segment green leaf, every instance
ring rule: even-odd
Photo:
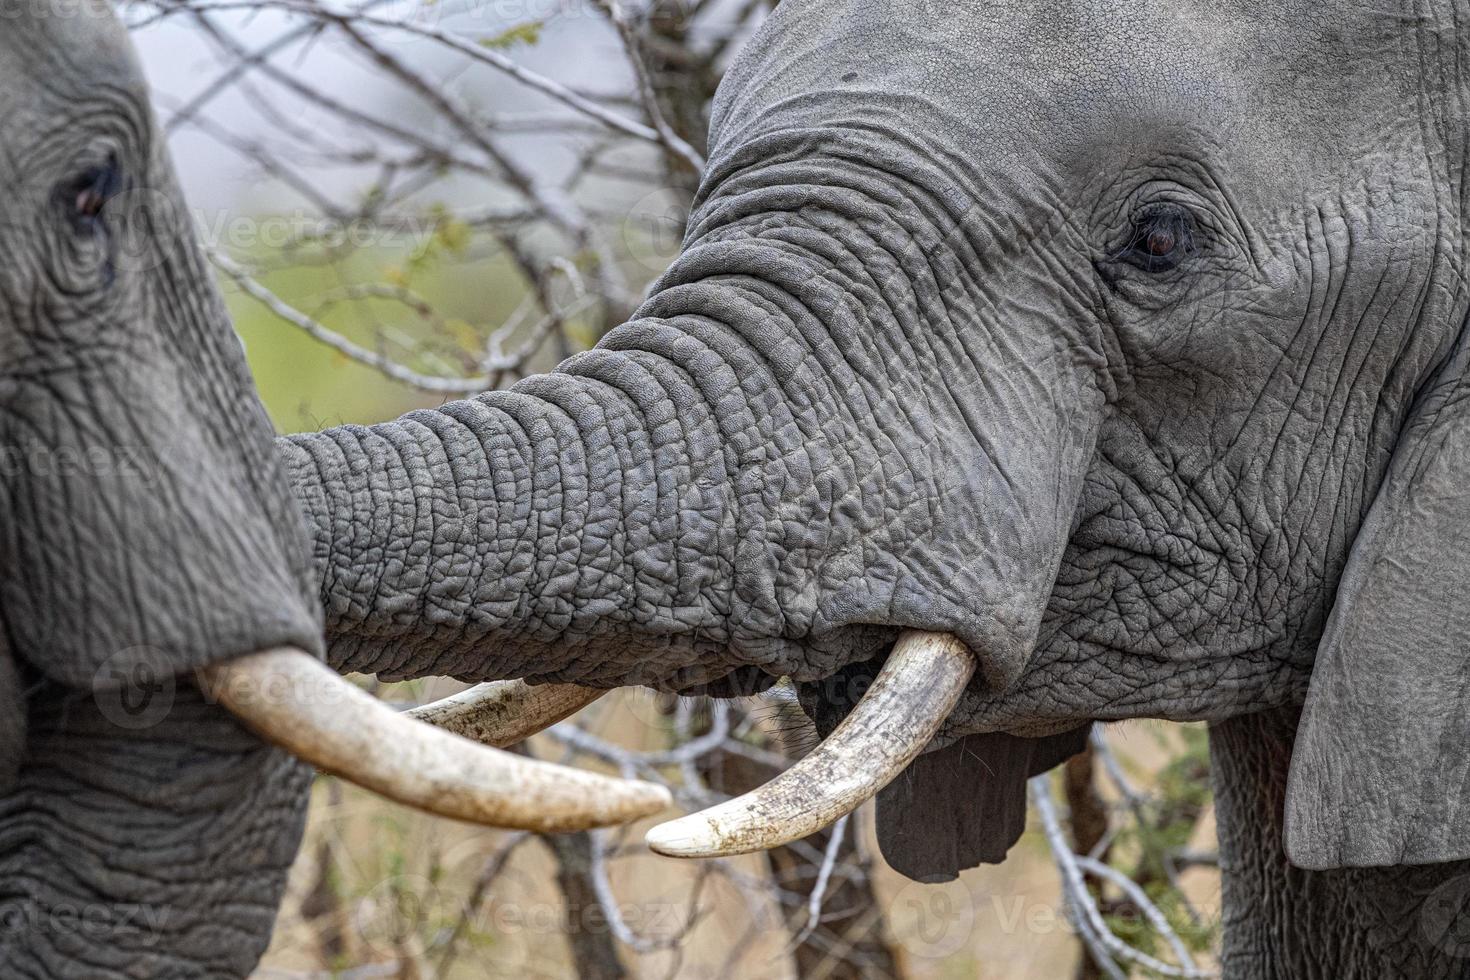
[[[436,225],[435,234],[439,243],[453,255],[457,257],[463,257],[472,243],[473,237],[473,230],[468,224],[453,218],[445,217]]]
[[[494,49],[506,49],[522,44],[533,46],[539,43],[541,31],[545,21],[535,20],[513,26],[499,34],[489,38],[481,39],[478,43],[483,47]]]

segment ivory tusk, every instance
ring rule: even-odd
[[[607,691],[570,684],[553,684],[533,686],[517,680],[481,684],[462,692],[405,712],[412,718],[486,745],[503,748],[516,744],[570,716],[602,697]]]
[[[660,786],[580,771],[488,748],[399,714],[298,649],[282,648],[244,656],[200,671],[201,686],[254,732],[310,764],[396,801],[434,814],[486,825],[543,832],[571,831],[626,822],[658,812],[670,803],[669,791]]]
[[[853,811],[898,776],[925,747],[954,708],[976,668],[975,656],[957,639],[947,634],[905,631],[868,692],[825,741],[804,758],[765,785],[717,806],[651,828],[645,838],[653,851],[672,857],[716,857],[745,853],[786,844],[812,834]]]

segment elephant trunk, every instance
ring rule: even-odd
[[[1056,311],[1018,305],[1008,295],[994,223],[947,207],[958,196],[899,181],[862,145],[728,166],[700,207],[684,251],[636,316],[590,351],[514,387],[372,427],[347,426],[283,440],[281,449],[312,527],[333,665],[393,678],[443,673],[474,681],[520,676],[604,687],[641,683],[677,690],[748,691],[780,675],[815,680],[881,652],[904,627],[955,634],[977,655],[977,683],[996,691],[1019,675],[1034,642],[1067,537],[1108,382],[1100,343],[1070,327],[1087,321],[1062,289]]]
[[[25,767],[0,800],[0,958],[5,976],[247,976],[265,948],[306,817],[310,771],[248,734],[189,684],[162,677],[147,699],[95,697],[45,681],[32,697]]]

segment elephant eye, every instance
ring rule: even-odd
[[[90,232],[96,230],[101,221],[106,205],[122,191],[124,180],[115,153],[101,164],[90,167],[60,185],[57,191],[57,196],[65,214],[78,232]]]
[[[1192,219],[1188,211],[1179,205],[1168,204],[1143,210],[1134,217],[1127,241],[1115,256],[1149,273],[1166,272],[1176,267],[1194,252]]]

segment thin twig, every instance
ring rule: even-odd
[[[828,840],[815,884],[809,896],[807,906],[807,922],[791,944],[791,949],[808,941],[822,920],[821,915],[822,906],[830,879],[844,840],[850,815],[845,814],[831,827]]]
[[[1198,977],[1209,975],[1200,972],[1187,948],[1163,914],[1136,882],[1118,870],[1098,860],[1080,855],[1076,859],[1078,865],[1083,871],[1110,882],[1124,892],[1142,912],[1151,925],[1168,943],[1185,974]]]
[[[1126,959],[1164,976],[1199,980],[1214,976],[1190,967],[1176,967],[1149,955],[1120,940],[1107,926],[1083,879],[1081,861],[1088,860],[1075,854],[1066,840],[1052,799],[1049,777],[1044,774],[1027,781],[1033,804],[1041,818],[1046,839],[1061,873],[1068,914],[1086,943],[1100,969],[1109,976],[1122,980],[1123,975],[1114,958]]]
[[[612,112],[556,81],[524,67],[500,52],[433,27],[375,15],[365,11],[344,10],[292,0],[214,0],[204,3],[174,3],[169,0],[153,0],[157,6],[204,12],[255,10],[266,8],[286,10],[320,21],[341,25],[359,25],[400,31],[433,41],[492,67],[569,107],[629,136],[657,143],[664,142],[657,130]]]

